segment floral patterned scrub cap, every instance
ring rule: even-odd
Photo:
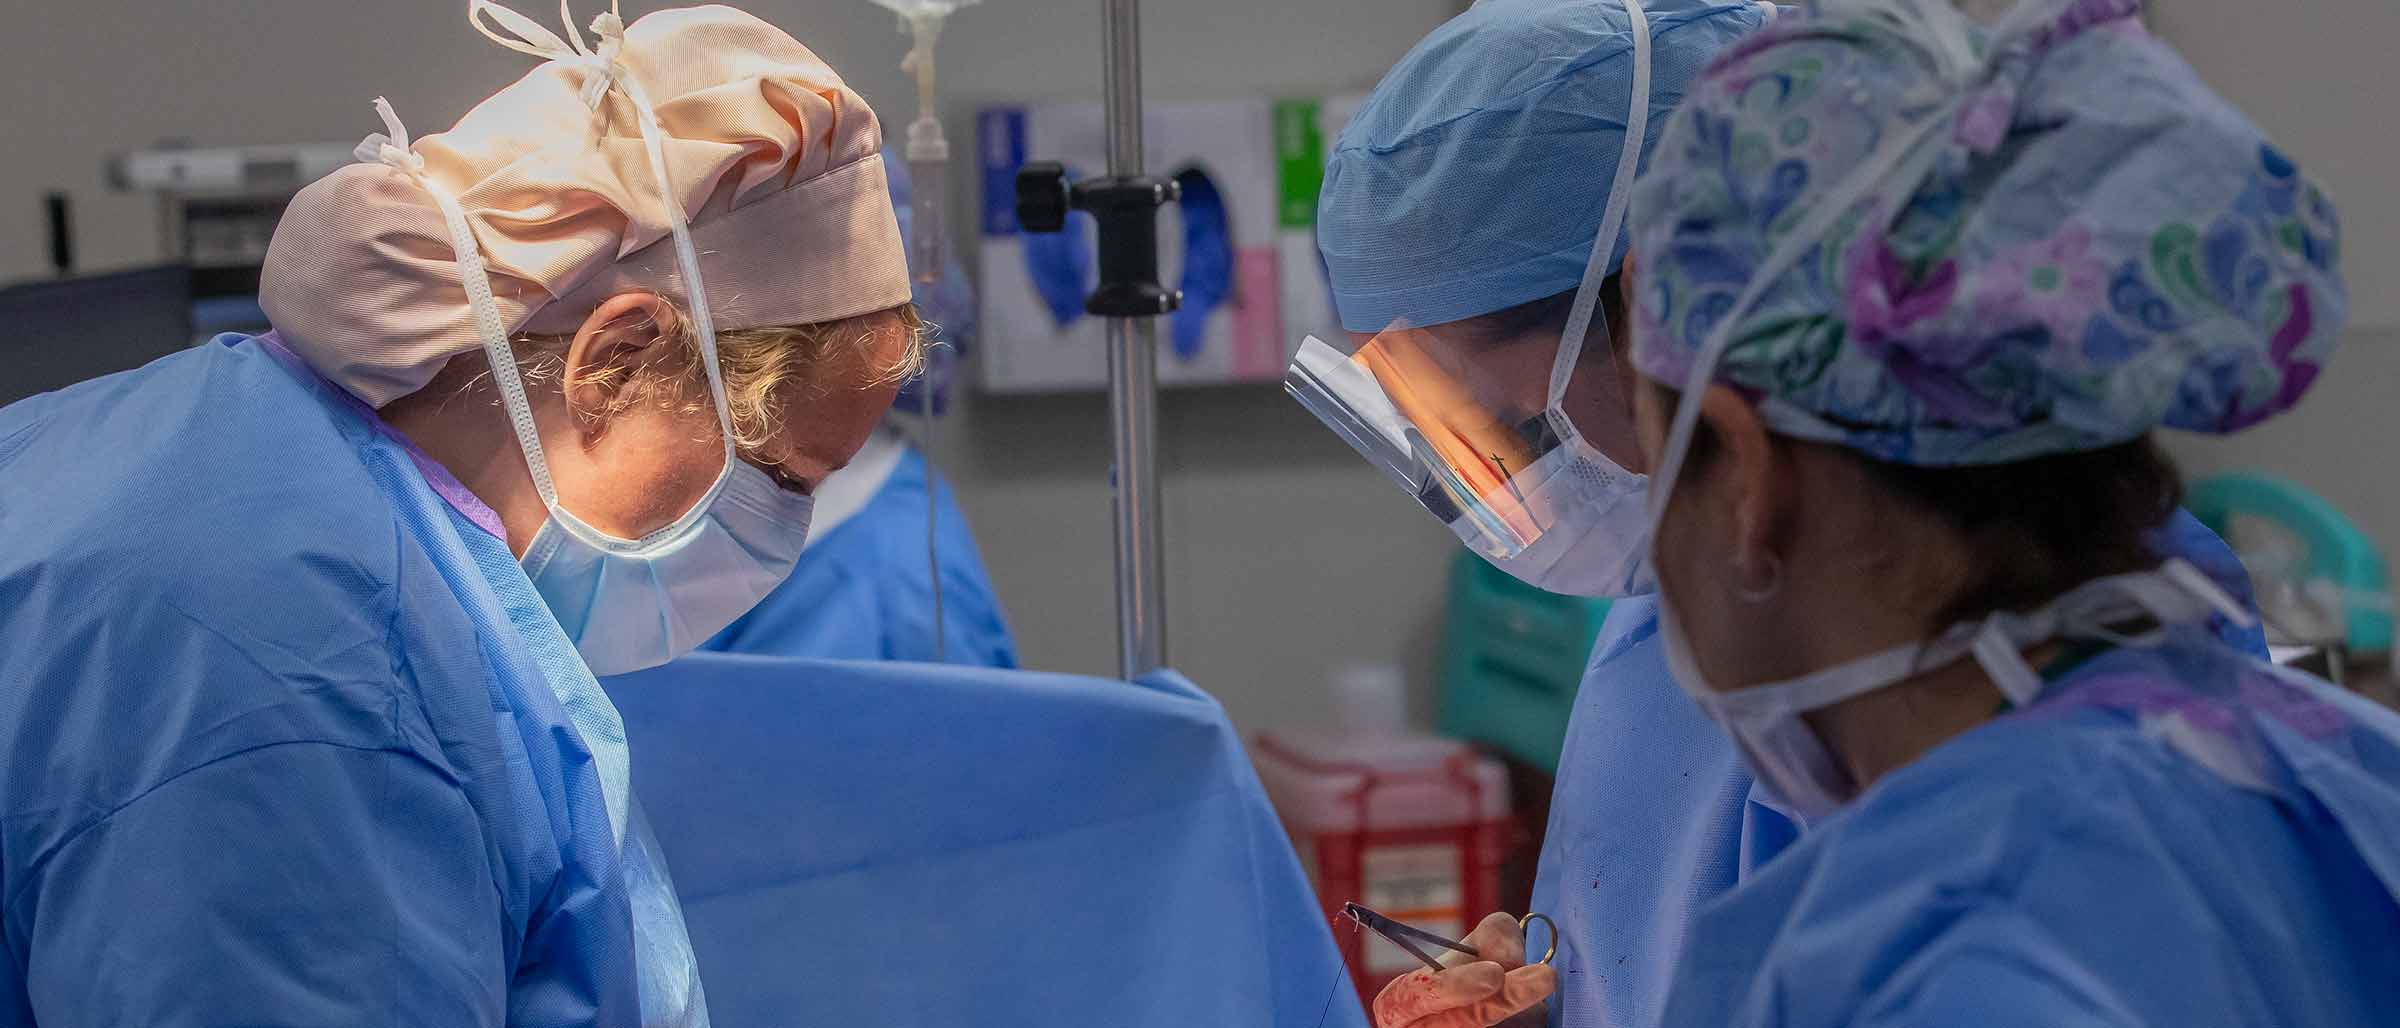
[[[1737,43],[1703,73],[1671,120],[1632,201],[1634,360],[1644,374],[1680,390],[1719,380],[1751,394],[1772,429],[1909,465],[1991,464],[2120,444],[2161,425],[2206,433],[2234,432],[2293,406],[2320,372],[2347,313],[2334,208],[2318,187],[2137,20],[2138,0],[2028,0],[1996,26],[1976,25],[1943,0],[1827,0]]]

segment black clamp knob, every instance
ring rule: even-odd
[[[1151,177],[1106,177],[1069,183],[1063,166],[1052,161],[1023,165],[1016,178],[1017,220],[1023,231],[1045,233],[1064,230],[1068,211],[1080,209],[1092,215],[1098,224],[1098,286],[1085,302],[1086,312],[1102,317],[1151,317],[1173,312],[1180,307],[1181,292],[1164,287],[1159,280],[1156,211],[1179,198],[1181,190],[1173,180]]]
[[[1070,184],[1063,165],[1053,162],[1039,162],[1023,165],[1015,179],[1017,221],[1024,231],[1038,233],[1054,233],[1062,230],[1072,203]]]

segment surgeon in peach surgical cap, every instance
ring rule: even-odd
[[[852,458],[922,354],[873,111],[812,51],[765,21],[719,6],[548,27],[485,0],[472,0],[469,23],[539,64],[442,131],[413,140],[388,104],[353,164],[301,191],[275,232],[260,296],[272,325],[0,410],[0,1024],[703,1025],[706,1007],[668,874],[630,793],[624,730],[594,677],[663,664],[718,632],[779,584],[804,545],[815,484]]]

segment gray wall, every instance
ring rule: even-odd
[[[457,0],[270,0],[209,4],[130,0],[46,4],[12,0],[0,41],[0,96],[11,97],[0,169],[0,279],[42,271],[38,191],[73,190],[86,266],[125,264],[155,257],[154,214],[144,201],[105,193],[98,172],[104,154],[180,135],[203,145],[352,140],[378,127],[366,101],[387,94],[414,129],[430,132],[524,70],[526,62],[471,33]],[[1402,660],[1423,692],[1434,646],[1448,537],[1272,389],[1225,389],[1171,394],[1161,415],[1171,655],[1251,728],[1320,719],[1322,673],[1345,659]],[[2400,482],[2370,457],[2400,438],[2400,281],[2400,200],[2390,186],[2400,150],[2385,113],[2396,98],[2385,43],[2400,36],[2400,7],[2387,0],[2321,0],[2264,6],[2234,0],[2162,0],[2158,22],[2208,76],[2329,182],[2344,208],[2353,289],[2366,329],[2301,415],[2230,443],[2178,442],[2177,452],[2195,471],[2246,463],[2272,467],[2328,494],[2389,544],[2400,544]],[[956,484],[1032,664],[1101,673],[1114,667],[1104,406],[1097,397],[974,399],[940,427],[936,453]],[[1362,87],[1456,5],[1454,0],[1162,0],[1143,12],[1151,99]],[[1098,95],[1097,0],[991,0],[956,16],[942,46],[943,79],[958,112],[984,100]],[[896,66],[905,44],[890,15],[864,0],[760,0],[745,5],[824,53],[896,125],[911,114],[912,94]],[[522,0],[521,11],[548,22],[546,0]],[[968,138],[970,124],[953,117],[952,138]]]

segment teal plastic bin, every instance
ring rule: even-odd
[[[1607,600],[1557,595],[1528,586],[1462,548],[1453,564],[1447,607],[1437,724],[1442,734],[1485,745],[1554,774],[1583,671],[1610,604]]]
[[[2311,491],[2283,479],[2257,473],[2235,473],[2216,476],[2194,484],[2187,490],[2186,509],[2221,536],[2231,539],[2236,518],[2249,517],[2269,520],[2301,545],[2299,573],[2304,579],[2330,583],[2357,598],[2389,596],[2386,562],[2368,537],[2334,506]],[[2341,640],[2352,653],[2388,653],[2393,647],[2393,618],[2388,606],[2355,601],[2346,603],[2346,638]],[[2252,568],[2255,580],[2262,569]]]

